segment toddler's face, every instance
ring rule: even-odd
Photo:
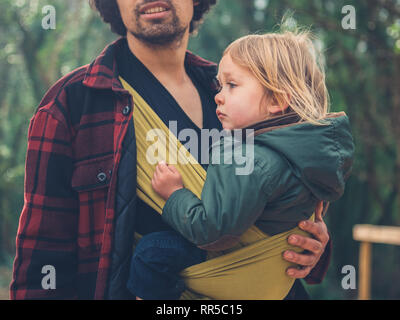
[[[218,78],[221,88],[220,92],[215,96],[215,100],[218,106],[216,112],[219,119],[224,129],[230,130],[243,128],[253,124],[267,119],[267,110],[264,96],[265,92],[265,88],[261,84],[252,74],[248,69],[233,62],[229,54],[227,54],[221,60],[219,66]]]

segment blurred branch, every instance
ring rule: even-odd
[[[82,30],[82,32],[78,40],[78,45],[77,47],[79,51],[79,53],[77,56],[77,63],[78,65],[82,65],[87,62],[83,60],[84,54],[86,50],[88,43],[87,38],[90,31],[93,26],[95,21],[99,18],[93,13],[91,13],[89,18],[85,26]]]
[[[367,2],[374,3],[376,7],[380,8],[384,8],[394,16],[394,18],[396,18],[400,17],[400,6],[397,0],[397,4],[396,5],[395,1],[389,0],[370,0]]]
[[[60,54],[65,47],[65,44],[68,39],[68,36],[72,36],[70,32],[63,32],[58,35],[55,45],[54,44],[53,48],[48,67],[48,69],[52,71],[52,76],[51,82],[55,81],[60,75],[58,63],[59,65],[59,58]],[[65,23],[67,30],[72,30],[73,25],[81,25],[82,23],[81,15],[79,13],[81,12],[84,2],[80,1],[69,2],[70,9],[67,12],[67,17]]]
[[[41,63],[37,56],[38,49],[40,44],[36,43],[34,34],[27,30],[21,21],[21,19],[18,10],[17,8],[13,12],[14,18],[23,36],[21,43],[19,45],[23,56],[25,61],[25,65],[30,78],[33,89],[33,93],[37,102],[40,102],[43,92],[43,87],[42,83],[44,82],[39,75],[38,69],[41,68]]]

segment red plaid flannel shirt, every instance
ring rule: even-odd
[[[16,254],[10,291],[10,299],[104,299],[109,276],[114,226],[114,210],[118,167],[121,156],[121,148],[128,124],[132,119],[132,99],[128,92],[123,89],[118,77],[117,65],[115,59],[115,50],[121,39],[104,49],[92,64],[79,68],[61,79],[47,92],[30,122],[26,160],[24,204],[20,218],[16,242]],[[47,275],[42,272],[42,268],[47,265],[55,266],[56,274],[56,289],[43,290],[42,279]],[[321,281],[327,269],[329,258],[320,260],[319,266],[308,277],[308,282],[315,283]],[[191,63],[201,66],[210,63],[189,53],[188,58]]]

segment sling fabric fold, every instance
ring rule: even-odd
[[[207,261],[187,268],[181,272],[187,288],[181,299],[263,299],[283,299],[288,293],[294,282],[285,272],[287,268],[294,265],[282,259],[282,253],[286,250],[298,251],[302,249],[288,245],[287,239],[290,234],[307,234],[298,228],[270,237],[254,226],[241,236],[239,243],[234,248],[221,252],[209,252]],[[152,189],[151,180],[157,163],[161,160],[174,165],[182,175],[184,186],[200,198],[203,185],[206,178],[206,171],[180,142],[152,109],[126,81],[120,78],[122,85],[132,95],[134,102],[134,112],[133,117],[137,146],[137,193],[139,197],[160,214],[166,202]]]

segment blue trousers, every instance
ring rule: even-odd
[[[205,261],[207,253],[194,245],[176,232],[170,231],[156,232],[150,233],[142,237],[135,249],[132,259],[127,287],[132,294],[146,300],[178,300],[185,289],[184,282],[179,275],[182,270],[192,265],[198,264]]]

